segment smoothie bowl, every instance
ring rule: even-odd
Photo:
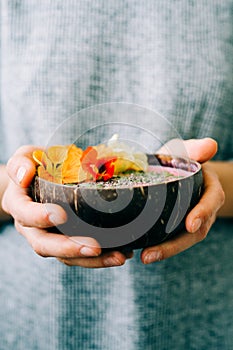
[[[44,203],[55,203],[61,205],[67,212],[67,223],[53,228],[53,231],[70,236],[89,236],[95,238],[104,250],[113,249],[125,251],[151,246],[166,240],[184,230],[186,217],[188,213],[198,202],[201,196],[203,183],[201,165],[193,160],[164,154],[149,154],[135,153],[126,145],[121,144],[114,138],[106,145],[100,144],[83,150],[74,145],[50,147],[47,151],[35,150],[33,157],[38,165],[37,172],[31,187],[31,195],[34,201]]]

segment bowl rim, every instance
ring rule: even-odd
[[[171,155],[172,154],[164,154],[158,153],[152,154],[147,154],[148,162],[149,162],[149,158],[157,158],[157,159],[162,167],[166,168],[167,167],[169,168],[180,169],[191,173],[186,176],[172,179],[156,183],[137,184],[133,184],[132,186],[127,185],[117,186],[110,186],[106,187],[98,188],[98,186],[85,186],[85,182],[72,184],[61,184],[49,181],[40,177],[37,174],[34,178],[34,182],[36,179],[40,183],[50,184],[54,186],[64,188],[76,190],[80,188],[80,189],[84,190],[96,190],[103,191],[127,189],[142,188],[152,186],[156,186],[183,181],[193,176],[202,170],[202,166],[199,162],[187,157]],[[163,164],[164,161],[173,161],[183,162],[188,168],[180,168],[171,165],[173,164],[167,165]],[[154,165],[149,163],[149,165],[153,166]],[[192,168],[195,167],[195,170]],[[160,164],[155,164],[158,165]],[[97,182],[92,182],[95,183]]]

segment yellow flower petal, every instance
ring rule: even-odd
[[[85,151],[73,144],[64,146],[60,145],[51,146],[47,149],[47,153],[40,150],[33,151],[33,158],[38,165],[37,171],[39,176],[49,181],[60,183],[77,183],[89,180],[91,180],[93,175],[90,171],[84,170],[82,157],[83,157]],[[91,147],[97,151],[94,163],[90,163],[89,166],[93,168],[93,172],[97,174],[101,165],[101,161],[104,160],[114,159],[114,174],[119,174],[129,170],[142,171],[146,171],[148,167],[148,164],[146,155],[142,153],[133,153],[132,148],[114,138],[108,145],[102,144]]]
[[[56,176],[54,176],[45,170],[43,166],[39,166],[37,170],[38,176],[43,179],[48,181],[53,182],[60,184],[62,184],[62,180],[61,176],[58,176],[58,174],[53,174]]]
[[[126,170],[130,169],[132,162],[126,159],[122,158],[117,158],[117,159],[114,163],[114,174],[116,175],[123,172],[128,171]]]
[[[32,155],[33,159],[40,165],[44,166],[45,168],[48,158],[45,152],[41,150],[35,150]]]
[[[148,161],[147,156],[143,153],[138,153],[134,154],[134,164],[135,168],[133,168],[137,171],[142,171],[146,172],[148,169]]]
[[[55,145],[57,146],[52,146],[47,149],[47,153],[48,157],[51,161],[51,162],[55,164],[55,165],[63,163],[67,157],[68,152],[68,148],[67,146]]]

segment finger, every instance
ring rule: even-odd
[[[210,218],[215,219],[218,211],[224,203],[225,197],[224,192],[216,174],[215,174],[209,170],[208,164],[204,164],[203,167],[204,192],[199,202],[192,210],[188,215],[186,219],[186,227],[187,231],[191,233],[196,232],[200,228],[202,224]]]
[[[58,205],[49,203],[44,204],[33,202],[31,198],[28,195],[26,190],[16,185],[10,179],[10,183],[3,197],[2,203],[3,209],[13,217],[17,221],[23,226],[44,228],[59,225],[65,223],[67,219],[67,215],[63,208]]]
[[[199,230],[195,233],[191,235],[186,232],[184,232],[171,239],[156,246],[150,247],[143,250],[141,254],[141,259],[144,264],[148,264],[166,259],[176,255],[188,249],[199,242],[203,240],[206,236],[212,224],[212,220],[211,219],[204,223],[203,223]]]
[[[187,157],[188,157],[202,163],[209,160],[210,159],[216,154],[217,150],[217,142],[211,138],[205,138],[201,139],[192,139],[183,141],[183,145],[187,153]],[[175,149],[179,147],[180,149],[180,139],[173,139],[169,141],[164,145],[164,146],[160,148],[159,152],[165,154],[172,153]],[[182,148],[181,153],[183,150]]]
[[[27,240],[37,254],[43,257],[55,257],[63,259],[72,258],[95,257],[101,254],[101,249],[97,241],[92,238],[88,237],[71,237],[60,234],[50,233],[42,229],[36,228],[31,228],[25,227],[21,225],[17,222],[15,222],[15,226],[18,232],[20,232]]]
[[[57,259],[61,262],[69,266],[79,266],[87,268],[103,268],[121,266],[126,262],[126,260],[131,258],[132,254],[127,256],[122,253],[118,251],[114,251],[112,252],[106,253],[98,257],[83,258],[63,259]]]
[[[15,153],[9,160],[7,164],[7,170],[8,174],[13,181],[17,184],[20,184],[20,186],[25,188],[29,186],[35,174],[36,168],[35,162],[32,157],[32,154],[34,150],[39,149],[43,149],[40,147],[32,146],[28,145],[30,146],[23,146],[18,149]]]
[[[201,163],[207,161],[213,157],[216,153],[218,148],[217,143],[214,139],[210,138],[204,138],[202,139],[192,139],[184,141],[184,144],[188,154],[189,158],[193,159]]]
[[[215,220],[217,212],[224,202],[224,193],[216,175],[208,170],[208,165],[203,166],[204,171],[203,171],[205,187],[205,191],[200,201],[194,209],[189,214],[186,219],[186,226],[188,231],[194,233],[191,235],[187,232],[181,234],[157,246],[145,249],[141,255],[142,262],[146,264],[168,258],[177,254],[189,248],[193,245],[205,238]]]

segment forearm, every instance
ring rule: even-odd
[[[221,209],[218,212],[218,216],[221,217],[233,217],[233,162],[217,161],[209,161],[208,164],[212,170],[216,172],[220,181],[222,186],[225,193],[225,202]]]
[[[2,201],[3,194],[7,186],[9,179],[9,178],[6,171],[6,166],[4,165],[0,165],[0,222],[9,220],[10,218],[10,216],[4,212],[1,205]]]

